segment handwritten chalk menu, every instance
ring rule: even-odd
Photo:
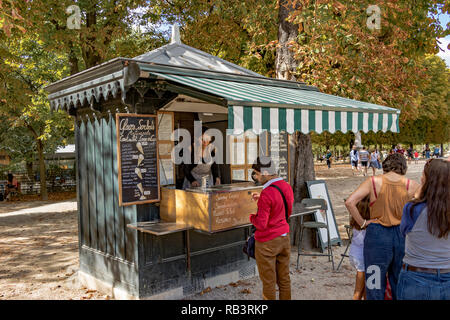
[[[211,204],[211,229],[215,231],[226,229],[241,225],[248,224],[249,222],[249,215],[257,212],[257,207],[256,202],[251,200],[251,192],[261,192],[261,188],[256,188],[240,191],[226,192],[216,193],[212,195]]]
[[[285,181],[289,182],[289,150],[289,135],[285,132],[281,132],[277,134],[269,134],[269,141],[268,145],[270,146],[270,155],[275,164],[275,165],[278,170],[278,176],[283,178]]]
[[[160,200],[159,187],[158,160],[158,153],[156,116],[152,115],[128,114],[116,114],[117,140],[118,155],[119,205],[123,206],[137,204],[156,202]]]

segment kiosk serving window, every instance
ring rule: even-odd
[[[257,135],[250,130],[240,135],[234,135],[230,137],[230,150],[231,176],[233,181],[251,181],[252,165],[256,160],[259,155],[267,155],[271,157],[277,169],[279,176],[290,184],[289,173],[289,161],[290,157],[289,146],[290,136],[287,132],[282,132],[274,134],[266,131]]]
[[[230,136],[230,159],[231,177],[233,181],[252,181],[251,176],[252,169],[252,165],[255,161],[258,155],[260,137],[252,132],[248,131],[242,134],[234,136]]]

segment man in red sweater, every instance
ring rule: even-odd
[[[289,225],[286,219],[286,215],[284,201],[280,191],[282,192],[287,204],[288,217],[291,216],[294,199],[293,191],[290,185],[276,175],[276,171],[269,157],[258,157],[257,161],[252,167],[253,171],[252,176],[253,179],[264,185],[262,192],[253,194],[253,200],[258,201],[257,204],[258,209],[256,213],[250,215],[250,222],[256,227],[255,236],[255,257],[259,273],[263,286],[263,298],[267,300],[276,300],[276,283],[279,288],[279,300],[291,300],[291,288],[289,271],[290,257],[290,248]]]

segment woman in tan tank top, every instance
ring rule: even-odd
[[[383,300],[386,286],[386,274],[388,274],[392,292],[393,299],[396,299],[396,288],[398,276],[400,272],[404,253],[404,238],[399,229],[404,205],[413,198],[414,194],[419,186],[417,182],[410,180],[405,177],[407,167],[405,158],[402,154],[396,153],[388,156],[383,162],[383,175],[368,178],[352,193],[345,203],[348,210],[357,223],[363,228],[367,228],[364,243],[364,259],[366,272],[367,300]],[[370,194],[370,220],[363,219],[357,209],[356,204]]]

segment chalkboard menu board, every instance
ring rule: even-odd
[[[156,116],[152,115],[128,114],[116,114],[118,159],[119,199],[119,205],[123,206],[137,204],[156,202],[160,200],[159,186],[157,130]]]
[[[290,182],[289,167],[289,134],[285,132],[281,132],[277,134],[270,133],[269,136],[268,146],[270,146],[270,156],[272,160],[275,164],[278,169],[278,176],[282,178],[289,183]]]

